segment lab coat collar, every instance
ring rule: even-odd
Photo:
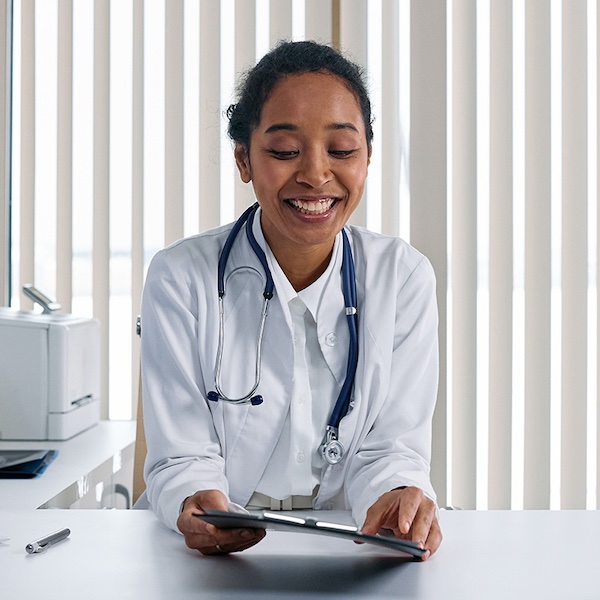
[[[311,313],[315,321],[317,321],[320,306],[325,292],[332,277],[340,279],[339,283],[334,281],[334,285],[341,285],[341,278],[340,274],[342,262],[341,241],[341,232],[335,237],[332,256],[324,273],[312,284],[300,292],[296,292],[275,257],[264,236],[261,224],[262,209],[259,207],[255,215],[253,226],[253,232],[258,243],[265,253],[276,287],[282,305],[289,325],[291,326],[292,321],[287,308],[291,301],[299,297]]]

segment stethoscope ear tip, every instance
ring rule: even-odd
[[[218,402],[219,398],[219,394],[215,391],[210,391],[209,393],[208,391],[207,397],[209,401]]]
[[[255,406],[259,405],[263,403],[263,397],[260,395],[256,395],[251,398],[250,401],[253,406]]]

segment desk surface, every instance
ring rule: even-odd
[[[403,562],[390,551],[333,538],[294,533],[270,532],[260,544],[242,553],[228,556],[204,557],[186,547],[181,536],[163,527],[149,511],[78,511],[48,510],[38,511],[0,512],[0,534],[13,538],[6,544],[0,544],[0,598],[90,599],[149,600],[179,599],[292,598],[369,598],[509,600],[588,600],[600,598],[600,512],[570,511],[483,512],[469,511],[441,512],[444,541],[438,553],[426,563]],[[25,544],[62,527],[71,527],[71,537],[40,555],[26,555]],[[341,515],[327,512],[328,518]]]
[[[83,494],[91,483],[90,475],[95,472],[104,477],[119,470],[124,462],[133,458],[136,424],[132,421],[103,421],[66,441],[0,441],[0,449],[58,449],[58,456],[40,477],[29,480],[0,480],[0,510],[36,509],[60,494],[75,488],[75,494],[71,501],[77,500],[77,494]]]

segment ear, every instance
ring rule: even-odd
[[[234,153],[235,158],[237,167],[239,171],[241,179],[244,183],[248,183],[252,180],[249,156],[248,148],[246,146],[236,142]]]

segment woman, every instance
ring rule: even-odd
[[[283,43],[263,58],[245,77],[237,104],[229,108],[229,130],[241,179],[252,183],[259,207],[246,212],[249,221],[231,236],[232,224],[180,241],[157,254],[149,269],[142,305],[143,334],[142,341],[144,407],[148,455],[145,469],[148,499],[160,520],[183,533],[187,544],[205,554],[234,552],[254,545],[265,535],[261,530],[222,530],[191,516],[206,509],[235,510],[236,505],[259,508],[349,509],[365,534],[390,528],[397,536],[422,542],[429,557],[441,543],[434,493],[429,480],[431,424],[437,388],[437,321],[434,274],[427,259],[402,241],[345,225],[361,199],[371,154],[371,108],[359,68],[331,48],[311,42]],[[262,340],[258,342],[264,294],[270,299]],[[219,258],[227,244],[221,284],[217,275]],[[219,298],[222,294],[223,338],[219,336]],[[273,292],[265,291],[265,272],[272,273]],[[257,388],[249,393],[257,371],[261,374]],[[260,347],[261,364],[255,362]]]

